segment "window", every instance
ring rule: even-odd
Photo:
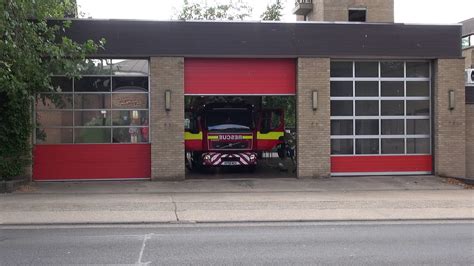
[[[353,139],[332,139],[331,142],[331,153],[333,154],[342,155],[346,155],[353,154]]]
[[[332,120],[331,123],[331,135],[353,135],[353,121],[351,120]]]
[[[38,97],[36,108],[36,143],[40,144],[59,143],[145,143],[149,142],[148,128],[149,114],[149,92],[148,61],[135,59],[120,60],[116,59],[87,59],[79,67],[82,77],[72,79],[59,75],[52,76],[52,83],[56,89],[56,93],[43,94]]]
[[[407,81],[406,84],[406,92],[407,96],[414,96],[414,97],[418,96],[423,97],[428,97],[430,94],[430,90],[429,92],[430,86],[430,82],[428,81]]]
[[[352,116],[353,112],[353,101],[331,101],[331,115],[334,116]]]
[[[382,146],[381,153],[384,154],[404,154],[405,152],[405,146],[404,141],[406,141],[402,138],[395,138],[393,139],[382,139],[381,142],[381,148]]]
[[[344,81],[341,81],[337,82],[331,82],[331,97],[336,97],[353,96],[353,86],[352,82]]]
[[[428,116],[429,114],[429,100],[407,100],[406,103],[406,114],[410,116]]]
[[[428,138],[411,138],[407,139],[407,153],[410,154],[426,154],[430,152],[430,139]]]
[[[331,147],[332,155],[369,155],[431,154],[431,120],[430,116],[431,74],[430,63],[423,61],[357,61],[353,62],[345,61],[332,61],[331,66]]]
[[[356,154],[379,154],[379,140],[377,139],[356,139]]]
[[[376,81],[357,81],[355,84],[355,95],[358,97],[378,97],[379,95],[379,83]]]
[[[465,49],[469,48],[470,47],[474,46],[474,34],[470,34],[472,35],[464,36],[462,39],[462,48]]]
[[[349,9],[348,12],[348,21],[355,22],[366,22],[366,16],[367,10],[365,9]]]
[[[379,114],[379,101],[369,100],[358,100],[356,101],[355,102],[356,106],[355,111],[356,109],[355,115],[360,116],[378,116]]]
[[[356,128],[356,135],[378,135],[379,133],[379,120],[377,119],[371,119],[367,120],[355,120]]]
[[[382,81],[381,84],[381,95],[390,97],[404,96],[404,82],[402,81]]]
[[[356,62],[355,65],[355,76],[358,77],[378,77],[378,62]]]
[[[381,115],[384,116],[403,116],[404,114],[404,101],[402,100],[381,100]]]
[[[395,61],[385,61],[380,63],[381,73],[381,77],[404,77],[404,64],[403,62]]]
[[[425,62],[407,62],[406,65],[406,72],[407,77],[429,77],[430,75],[429,63]]]
[[[407,134],[410,135],[425,135],[429,136],[430,132],[430,120],[428,119],[408,119],[406,120],[407,128]]]
[[[333,62],[335,63],[331,63],[330,69],[330,73],[331,77],[352,77],[353,75],[353,63],[351,62]]]
[[[404,135],[405,129],[404,131],[405,125],[405,120],[401,119],[383,119],[381,124],[381,134],[384,135]]]

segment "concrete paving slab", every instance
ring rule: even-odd
[[[219,193],[169,193],[165,196],[150,194],[83,194],[79,195],[63,194],[41,194],[36,198],[31,195],[17,194],[2,195],[0,203],[0,224],[14,224],[115,223],[197,222],[282,221],[370,220],[389,219],[474,219],[474,192],[470,190],[449,190],[427,191],[410,191],[299,192]]]
[[[37,182],[16,192],[24,194],[61,194],[65,193],[74,194],[94,194],[98,193],[105,194],[161,193],[186,192],[192,193],[209,192],[274,192],[278,191],[283,192],[293,192],[309,191],[313,192],[332,191],[367,191],[414,190],[458,190],[463,189],[459,186],[447,183],[446,179],[434,176],[375,176],[353,177],[335,177],[320,179],[271,178],[262,179],[255,176],[252,178],[246,178],[244,174],[243,177],[230,178],[217,180],[212,179],[187,180],[179,182],[122,181],[82,182]]]
[[[70,224],[119,223],[174,223],[179,222],[300,221],[405,219],[474,219],[474,192],[455,185],[449,184],[440,178],[431,176],[401,177],[354,177],[304,180],[284,179],[190,180],[183,182],[112,182],[36,183],[14,193],[0,195],[0,224]]]
[[[123,211],[90,211],[83,210],[79,211],[1,211],[0,224],[3,225],[13,224],[18,225],[45,224],[104,224],[116,223],[120,224],[127,223],[148,223],[173,222],[177,220],[173,210],[165,211],[135,211],[131,210]]]
[[[474,219],[472,208],[445,209],[441,208],[428,208],[421,211],[418,209],[413,209],[400,211],[399,209],[382,208],[384,209],[346,209],[310,210],[281,210],[277,211],[267,210],[222,210],[218,211],[206,210],[193,210],[178,212],[178,217],[180,217],[180,221],[203,222],[245,222],[250,221],[254,222],[289,221],[357,221],[404,220],[437,219],[447,220],[448,219]]]
[[[377,201],[382,200],[391,200],[396,201],[407,200],[411,201],[420,200],[455,200],[464,201],[467,199],[474,200],[474,192],[471,190],[423,190],[403,191],[359,191],[309,192],[305,191],[299,192],[264,192],[246,193],[242,192],[228,193],[172,193],[173,201],[178,203],[189,202],[241,202],[264,201],[278,201],[293,202],[313,200],[322,201],[338,201],[371,200]]]

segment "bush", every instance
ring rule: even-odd
[[[30,140],[32,126],[30,116],[30,100],[27,96],[19,97],[16,95],[8,96],[3,92],[0,96],[2,100],[0,103],[0,159],[0,177],[4,180],[9,180],[14,177],[23,175],[25,167],[31,163],[30,153],[31,149]]]

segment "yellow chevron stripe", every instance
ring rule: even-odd
[[[245,140],[249,140],[253,139],[253,136],[249,135],[244,135],[243,138]]]
[[[208,136],[208,139],[211,140],[217,140],[218,138],[217,134],[216,136]]]
[[[189,132],[185,132],[184,137],[185,140],[202,140],[203,138],[203,136],[202,132],[196,133],[198,134],[193,134]]]
[[[257,139],[260,140],[278,140],[279,138],[284,136],[284,132],[271,132],[263,134],[264,133],[257,132]]]

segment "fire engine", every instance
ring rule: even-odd
[[[284,123],[283,110],[279,109],[262,109],[258,108],[254,105],[243,103],[213,103],[209,104],[202,104],[186,110],[185,129],[185,139],[186,161],[188,167],[192,169],[207,167],[232,166],[237,167],[246,167],[252,170],[255,169],[258,160],[263,152],[270,151],[279,145],[283,143],[284,131],[285,126]]]

